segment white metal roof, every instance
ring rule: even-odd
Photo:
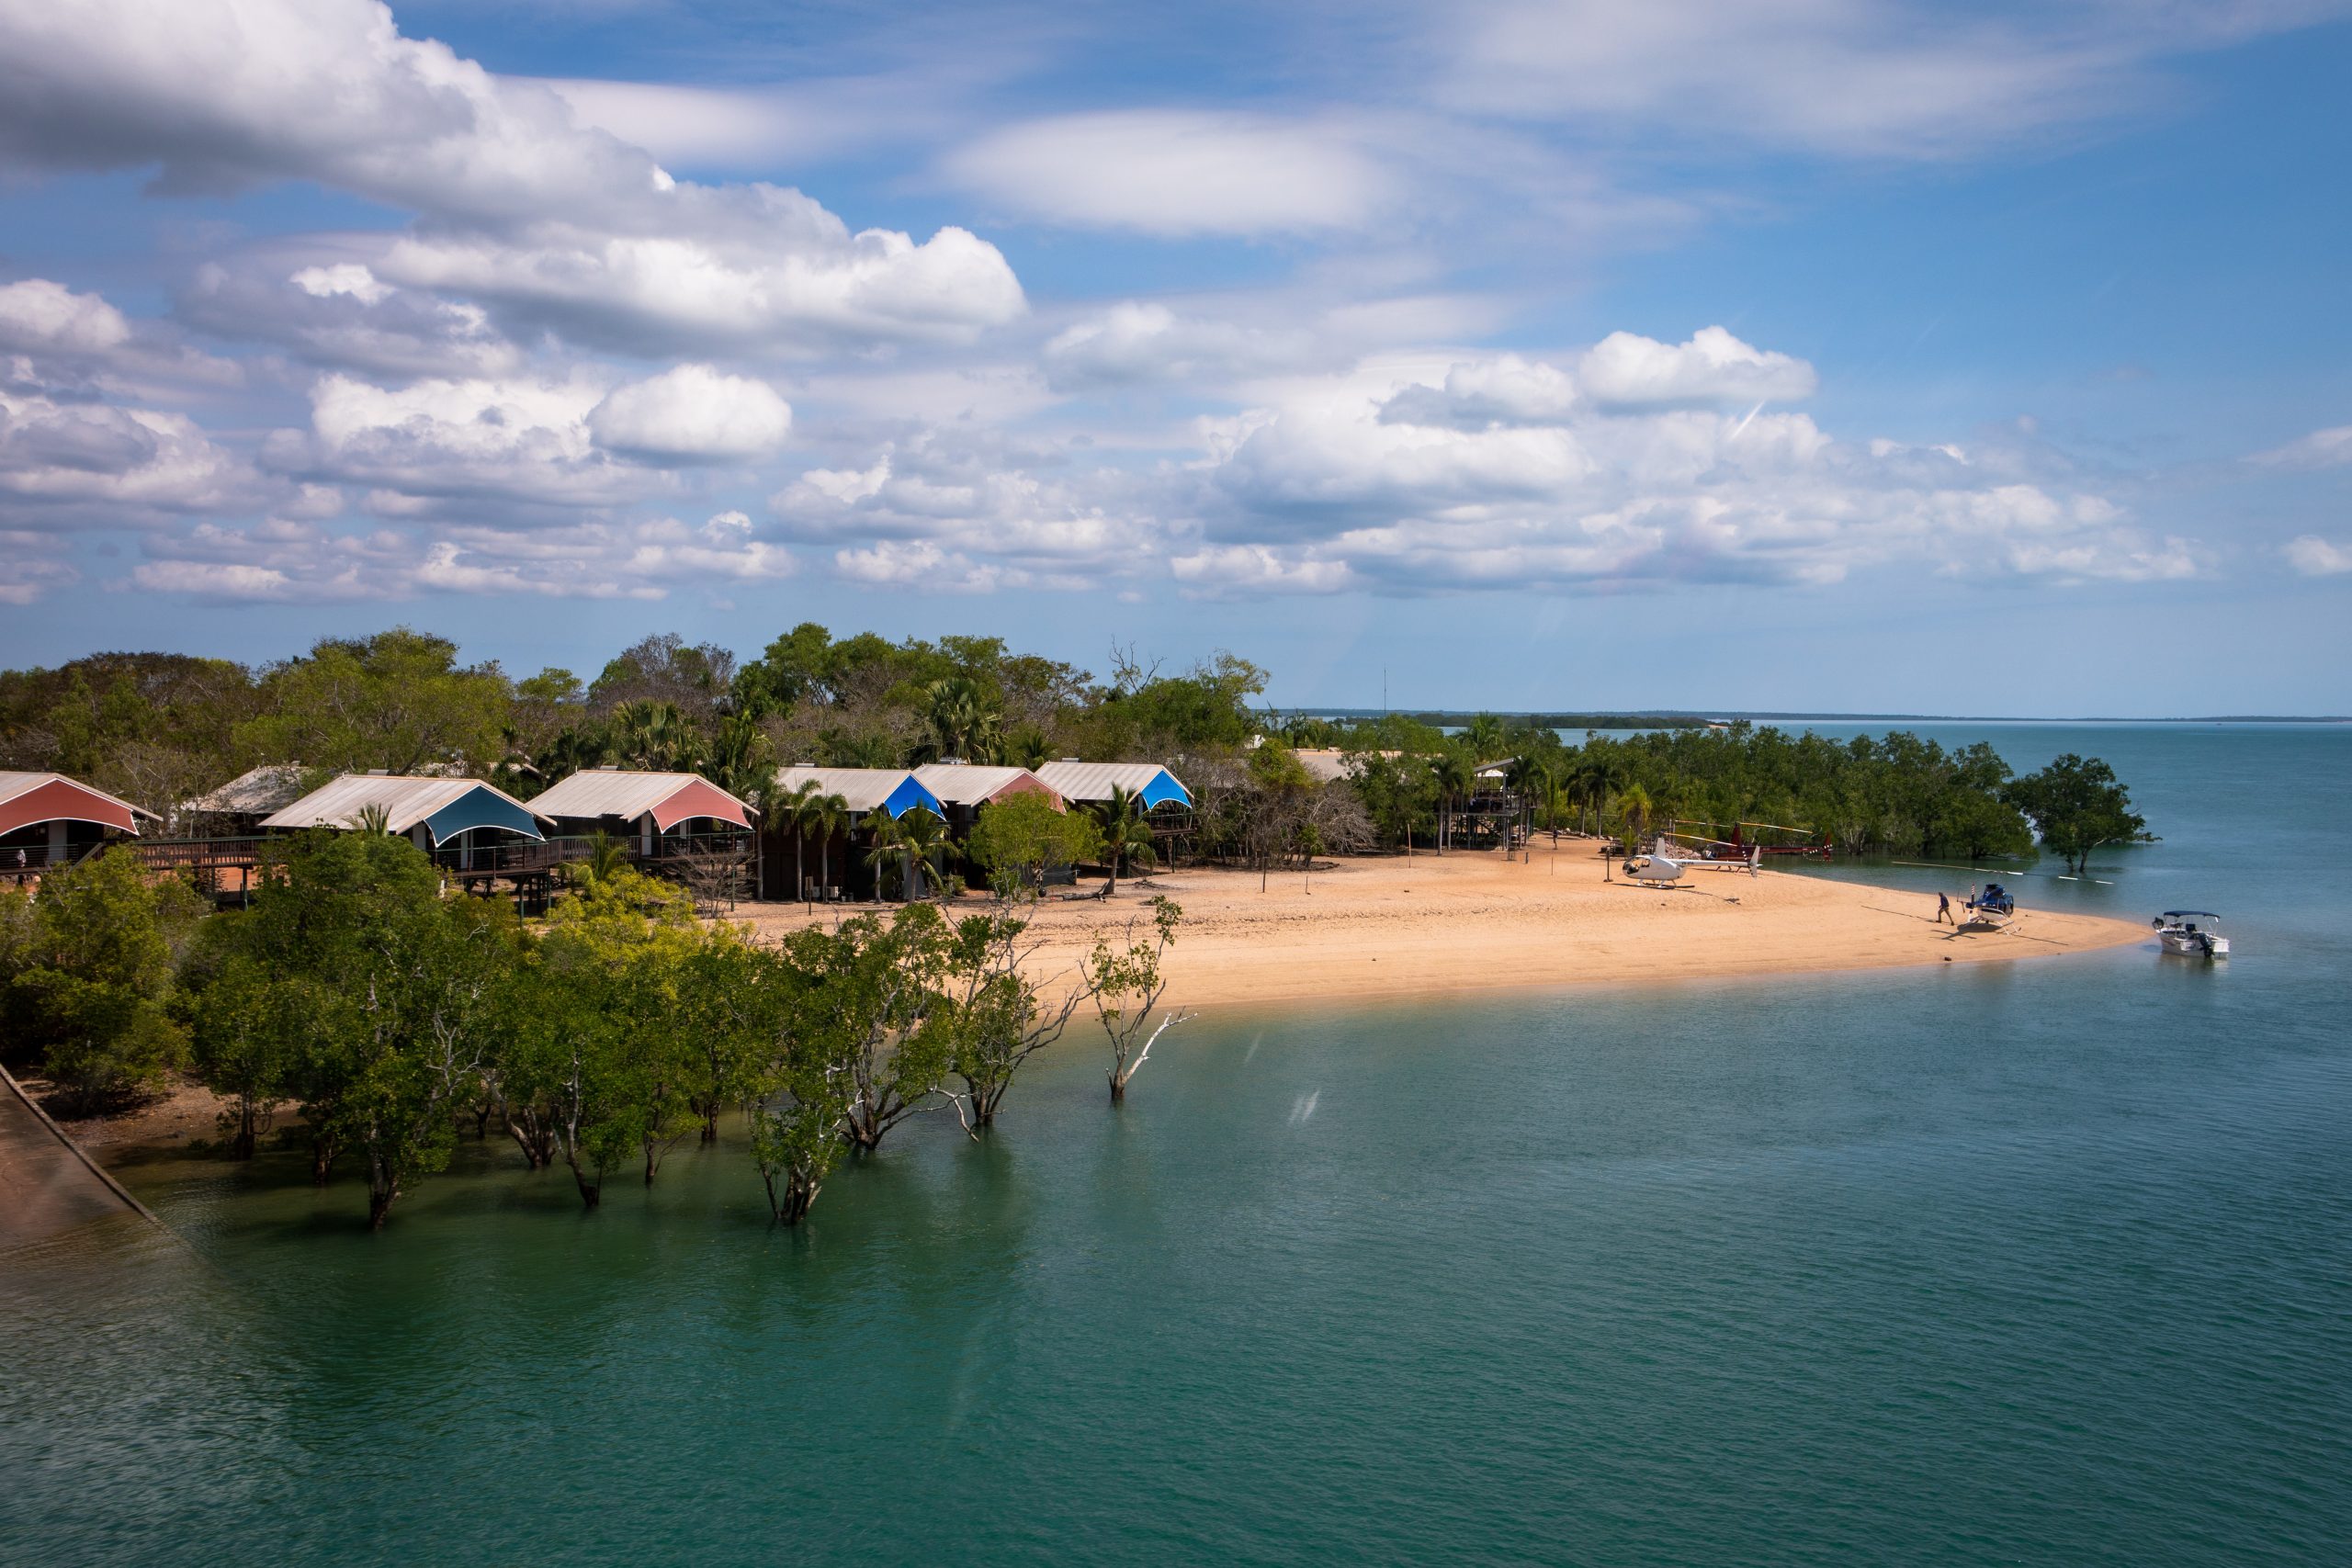
[[[528,805],[545,817],[576,818],[611,817],[631,818],[653,813],[671,797],[697,784],[717,790],[707,780],[693,773],[640,772],[615,769],[593,769],[572,773],[533,798]],[[726,797],[749,815],[749,806],[730,795]]]
[[[262,821],[263,828],[295,829],[317,827],[352,828],[370,806],[383,808],[388,832],[404,834],[445,807],[477,790],[485,791],[530,816],[543,816],[488,784],[470,779],[377,774],[344,774]]]
[[[803,781],[813,782],[820,793],[841,795],[851,813],[862,814],[885,806],[913,774],[910,769],[836,768],[792,765],[780,768],[775,776],[775,797],[793,792]]]
[[[1056,793],[1031,771],[1021,767],[944,762],[926,764],[914,770],[917,779],[944,802],[956,805],[980,805],[1025,780],[1036,784],[1049,795]]]
[[[300,763],[263,764],[202,795],[182,802],[179,810],[188,813],[246,814],[276,810],[293,803],[300,795]]]
[[[1091,763],[1062,761],[1045,763],[1034,772],[1040,781],[1068,800],[1100,802],[1109,800],[1114,784],[1139,795],[1163,777],[1172,780],[1174,776],[1159,764],[1146,762]]]

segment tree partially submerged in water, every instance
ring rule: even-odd
[[[2017,779],[2006,791],[2007,800],[2032,821],[2044,846],[2062,854],[2070,873],[2081,874],[2094,850],[2109,843],[2154,841],[2143,816],[2132,810],[2129,794],[2107,762],[2069,752],[2035,773]]]
[[[1106,1073],[1113,1104],[1122,1103],[1129,1082],[1144,1065],[1159,1037],[1170,1028],[1185,1021],[1190,1015],[1160,1010],[1170,983],[1163,965],[1167,949],[1174,942],[1182,912],[1180,907],[1161,895],[1150,900],[1151,924],[1140,930],[1131,921],[1122,945],[1099,941],[1089,959],[1087,976],[1098,1020],[1110,1046],[1112,1059]]]
[[[1033,1055],[1058,1042],[1077,1010],[1091,997],[1091,980],[1083,968],[1063,978],[1057,998],[1047,1000],[1031,972],[1042,944],[1028,936],[1028,916],[1035,902],[1033,893],[1012,907],[958,921],[945,956],[938,1025],[948,1041],[952,1071],[963,1081],[963,1092],[944,1091],[968,1133],[976,1138],[990,1129],[1018,1071]]]

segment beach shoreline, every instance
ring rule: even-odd
[[[1936,922],[1935,895],[1770,870],[1695,870],[1678,889],[1607,879],[1596,840],[1566,840],[1556,850],[1540,838],[1528,858],[1506,861],[1498,851],[1351,857],[1306,876],[1222,868],[1185,867],[1121,883],[1115,899],[1052,897],[1036,907],[1032,933],[1041,942],[1033,971],[1048,990],[1059,987],[1097,941],[1144,927],[1150,897],[1165,894],[1184,910],[1177,939],[1166,959],[1170,1003],[1188,1009],[1749,976],[1795,976],[1957,963],[2007,962],[2143,943],[2147,931],[2128,920],[2024,908],[2007,931],[1963,931]],[[826,924],[873,909],[761,904],[727,916],[769,939],[810,923]],[[989,908],[987,899],[965,899],[956,912]]]
[[[1096,942],[1146,931],[1151,897],[1166,895],[1184,909],[1167,961],[1169,1006],[1188,1011],[1440,998],[1451,995],[1667,984],[1688,980],[1813,978],[1833,974],[2052,957],[2143,943],[2148,932],[2129,920],[2024,908],[2007,931],[1961,931],[1935,922],[1934,895],[1790,873],[1696,870],[1680,889],[1606,880],[1595,840],[1538,841],[1530,859],[1506,862],[1497,851],[1355,857],[1325,863],[1308,878],[1294,869],[1266,876],[1233,868],[1188,867],[1121,881],[1115,898],[1052,897],[1035,908],[1030,971],[1048,996],[1062,993]],[[65,1122],[66,1130],[102,1163],[116,1168],[218,1138],[217,1118],[226,1103],[192,1081],[178,1081],[164,1096],[125,1114]],[[753,904],[720,917],[773,941],[797,929],[898,907]],[[951,913],[982,913],[993,900],[967,895]],[[300,1120],[288,1107],[277,1118],[280,1127]]]

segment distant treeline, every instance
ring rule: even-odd
[[[1567,730],[1609,730],[1702,728],[1716,721],[1696,716],[1629,713],[1561,712],[1498,716],[1514,726]],[[1441,710],[1398,712],[1393,716],[1436,729],[1464,728],[1480,716],[1496,717],[1491,714]],[[1344,727],[1376,716],[1344,714],[1322,716],[1323,721]],[[1310,716],[1303,714],[1289,716],[1285,724]]]
[[[1477,715],[1455,734],[1401,715],[1349,721],[1295,719],[1280,732],[1289,745],[1341,749],[1378,840],[1395,843],[1444,836],[1453,817],[1492,786],[1477,777],[1480,768],[1500,761],[1504,784],[1525,804],[1533,826],[1623,833],[1633,842],[1680,820],[1702,835],[1727,839],[1741,823],[1792,827],[1847,853],[1933,852],[1973,859],[2032,854],[2037,836],[2076,865],[2098,844],[2145,838],[2145,826],[2105,762],[2069,756],[2034,775],[2018,778],[1988,743],[1951,750],[1905,731],[1841,740],[1736,721],[1723,728],[1691,727],[1566,742],[1553,724]]]

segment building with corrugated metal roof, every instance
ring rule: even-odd
[[[470,779],[368,773],[344,774],[262,820],[261,829],[271,831],[290,831],[322,827],[347,830],[356,828],[371,808],[382,812],[386,832],[411,837],[420,849],[455,858],[459,869],[469,869],[473,852],[515,840],[542,840],[546,818],[487,783]]]
[[[656,836],[691,837],[732,829],[747,833],[755,829],[757,812],[748,804],[694,773],[639,772],[607,767],[580,771],[557,783],[530,801],[530,808],[553,820],[562,835],[583,835],[600,831],[632,839],[640,855],[654,854]]]
[[[1145,762],[1089,763],[1068,759],[1041,765],[1034,773],[1040,781],[1068,801],[1091,805],[1109,802],[1114,785],[1137,797],[1146,809],[1171,804],[1188,808],[1193,804],[1190,794],[1170,771],[1161,765]]]
[[[141,819],[160,823],[160,816],[57,773],[0,772],[0,874],[21,879],[50,866],[71,864],[115,838],[139,836]]]
[[[876,810],[897,818],[921,808],[946,820],[949,807],[909,769],[837,768],[792,765],[777,770],[761,843],[762,897],[771,898],[860,899],[873,896],[876,880],[858,847],[871,841],[861,824]],[[832,833],[820,836],[804,829],[786,799],[804,785],[842,802],[842,819]]]

